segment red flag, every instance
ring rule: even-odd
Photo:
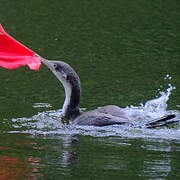
[[[39,70],[41,63],[41,57],[39,56],[34,52],[19,42],[17,41],[4,31],[4,30],[1,24],[0,25],[0,66],[1,66],[8,69],[14,69],[19,67],[22,66],[28,65],[30,69],[35,70]]]

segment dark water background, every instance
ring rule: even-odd
[[[71,64],[80,76],[83,92],[80,106],[89,109],[109,104],[115,104],[122,107],[130,105],[137,105],[155,97],[158,93],[157,89],[162,85],[161,90],[165,90],[169,82],[176,87],[168,102],[168,109],[179,110],[178,106],[180,101],[179,93],[180,85],[180,0],[154,0],[150,1],[142,0],[131,1],[127,0],[98,0],[77,0],[62,0],[56,1],[48,0],[44,1],[40,0],[22,1],[0,0],[0,20],[7,32],[42,56],[49,59],[63,60]],[[15,179],[113,179],[178,179],[180,166],[180,140],[158,138],[142,138],[134,139],[124,138],[120,136],[100,137],[77,135],[51,135],[47,134],[37,135],[29,133],[12,132],[16,130],[12,124],[11,118],[30,117],[41,111],[60,109],[64,98],[63,89],[49,71],[43,66],[39,72],[32,71],[24,67],[16,70],[7,70],[0,67],[0,119],[1,123],[0,154],[0,180]],[[52,108],[33,108],[34,103],[50,103]],[[172,75],[172,80],[163,80],[166,74]],[[22,130],[29,128],[25,126]]]

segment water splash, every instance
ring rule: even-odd
[[[156,99],[151,100],[146,102],[144,108],[146,112],[149,112],[153,114],[153,115],[157,115],[164,116],[167,112],[167,102],[169,99],[169,97],[172,92],[175,88],[175,87],[170,84],[167,85],[169,86],[166,91],[167,92],[160,92],[160,97]]]
[[[143,104],[142,103],[138,106],[129,106],[125,108],[125,110],[129,116],[129,117],[137,127],[137,128],[126,126],[115,125],[103,127],[83,126],[65,125],[61,123],[62,110],[40,112],[36,115],[30,118],[19,118],[10,120],[13,128],[9,133],[16,133],[14,132],[23,133],[29,133],[33,135],[58,135],[67,134],[72,135],[79,134],[83,135],[100,136],[102,137],[107,136],[118,136],[132,138],[161,138],[176,139],[180,139],[180,129],[171,129],[167,128],[161,129],[156,129],[138,128],[139,127],[143,127],[144,124],[152,120],[152,119],[159,118],[165,115],[173,113],[180,119],[180,113],[175,110],[167,110],[168,105],[167,104],[170,96],[175,88],[175,87],[170,84],[169,83],[167,89],[164,91],[159,91],[159,96],[154,99],[150,100]],[[168,74],[164,79],[171,80],[171,78]],[[37,104],[36,105],[40,106],[45,104]]]
[[[141,125],[146,123],[152,120],[153,119],[159,118],[172,113],[177,114],[177,111],[167,110],[168,105],[167,103],[172,92],[175,88],[176,87],[171,84],[168,84],[168,88],[164,91],[160,91],[159,89],[159,97],[154,98],[156,99],[149,100],[144,104],[142,103],[138,106],[133,106],[133,105],[126,107],[126,111],[128,115],[129,114],[131,120],[132,120],[137,124]],[[165,78],[171,79],[172,78],[168,75],[167,74]],[[162,86],[161,87],[162,89]]]
[[[51,108],[53,106],[51,104],[47,103],[34,103],[33,108]]]

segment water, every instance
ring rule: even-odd
[[[167,110],[167,102],[171,93],[174,89],[176,88],[169,84],[169,86],[165,92],[160,92],[160,96],[155,99],[147,101],[144,105],[140,103],[140,106],[134,106],[126,107],[125,110],[132,122],[135,126],[132,127],[128,125],[117,125],[102,127],[92,127],[76,126],[72,124],[66,125],[61,123],[62,111],[61,109],[57,110],[52,110],[40,112],[36,115],[29,118],[15,118],[6,121],[11,122],[12,130],[6,132],[11,133],[28,133],[34,135],[78,135],[89,135],[95,137],[103,137],[118,136],[128,138],[150,138],[175,139],[179,140],[180,136],[180,132],[178,126],[179,123],[176,124],[176,128],[162,128],[158,130],[156,129],[146,129],[145,124],[157,118],[160,118],[166,115],[171,114],[175,114],[176,116],[175,120],[179,120],[180,116],[179,111],[175,110]],[[41,107],[47,108],[52,106],[46,103],[35,103],[34,108],[43,108]]]
[[[178,93],[180,88],[180,75],[179,66],[180,52],[179,29],[180,5],[178,1],[161,0],[151,1],[139,0],[135,2],[125,0],[99,1],[74,0],[68,1],[61,0],[56,2],[49,0],[33,0],[26,2],[2,0],[0,8],[0,21],[4,26],[7,32],[45,58],[63,60],[72,65],[80,76],[82,87],[81,107],[89,110],[109,104],[114,104],[125,108],[136,127],[123,126],[95,127],[86,127],[61,124],[60,120],[62,103],[64,98],[63,88],[50,72],[43,66],[39,72],[31,71],[26,68],[22,68],[10,71],[2,68],[0,70],[0,80],[1,84],[0,97],[1,124],[0,129],[1,136],[0,141],[0,179],[4,180],[11,179],[107,179],[178,179],[180,175],[179,170],[180,134],[179,125],[154,129],[149,129],[142,127],[145,123],[167,114],[175,113],[179,119],[180,98]]]

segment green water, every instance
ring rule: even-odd
[[[168,109],[179,110],[179,106],[180,73],[179,69],[180,65],[180,1],[174,0],[138,0],[134,1],[126,0],[90,0],[71,0],[67,1],[63,0],[56,1],[48,0],[44,1],[40,0],[22,1],[1,0],[0,11],[0,20],[7,32],[42,56],[49,59],[63,60],[71,64],[81,78],[82,92],[81,107],[90,109],[109,104],[115,104],[122,107],[144,103],[158,95],[158,88],[162,85],[161,90],[165,91],[169,82],[177,87],[173,92],[168,103]],[[180,165],[179,158],[180,147],[179,140],[144,138],[130,139],[119,136],[107,137],[98,137],[79,135],[39,135],[21,132],[29,128],[23,125],[22,130],[15,133],[16,129],[13,125],[12,118],[31,117],[39,112],[61,108],[64,96],[62,88],[52,74],[43,66],[39,72],[31,71],[27,67],[9,71],[0,67],[0,117],[1,121],[0,156],[0,180],[15,179],[111,179],[176,179],[180,176],[179,169]],[[39,102],[52,104],[51,108],[33,108],[34,104]],[[171,74],[172,80],[164,80],[165,74]]]

